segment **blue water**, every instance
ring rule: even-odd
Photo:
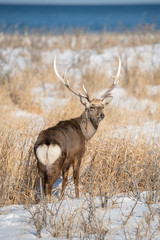
[[[51,31],[58,31],[65,30],[69,31],[72,29],[82,28],[85,30],[96,32],[102,31],[105,29],[111,31],[134,30],[137,26],[146,24],[151,25],[155,25],[156,29],[160,29],[160,4],[142,5],[92,5],[88,6],[84,5],[6,5],[2,4],[4,5],[0,5],[0,31],[8,31],[12,32],[16,31],[23,32],[27,30],[43,29]]]

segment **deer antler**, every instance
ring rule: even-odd
[[[57,76],[66,87],[74,94],[79,97],[83,97],[88,99],[89,101],[89,96],[87,91],[83,83],[82,87],[83,85],[83,88],[85,95],[80,94],[82,93],[77,93],[71,88],[68,80],[65,81],[66,76],[68,68],[65,69],[64,75],[63,77],[58,73],[56,63],[56,55],[54,58],[54,69]]]
[[[119,78],[121,67],[121,61],[120,57],[118,57],[119,59],[119,64],[117,74],[115,76],[111,75],[111,77],[114,81],[112,85],[111,84],[111,88],[110,86],[109,88],[101,97],[101,98],[103,101],[106,97],[111,96],[111,91],[117,86],[119,82]]]

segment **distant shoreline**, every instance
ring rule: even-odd
[[[70,4],[72,5],[67,4],[63,5],[64,4],[0,4],[0,31],[5,32],[13,32],[17,31],[21,33],[27,32],[38,29],[44,29],[44,32],[50,31],[54,31],[55,33],[64,31],[64,30],[69,32],[78,29],[82,29],[89,32],[102,32],[105,30],[111,32],[117,32],[132,31],[138,28],[142,28],[145,26],[153,26],[154,30],[160,29],[160,4],[93,4],[95,5],[87,4]]]
[[[110,4],[104,3],[99,3],[95,4],[97,3],[92,4],[84,3],[80,4],[82,3],[72,4],[74,3],[69,4],[57,3],[59,4],[55,3],[0,3],[0,5],[18,6],[16,5],[21,6],[86,6],[84,7],[89,6],[89,7],[100,6],[148,6],[155,5],[153,6],[160,5],[160,3],[156,3],[152,2],[154,3],[114,3]]]

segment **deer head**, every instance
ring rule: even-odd
[[[121,67],[121,60],[119,56],[118,60],[119,58],[119,64],[117,73],[115,76],[111,75],[112,81],[113,79],[113,84],[109,87],[101,97],[97,99],[91,99],[83,83],[83,85],[82,85],[84,93],[85,94],[78,93],[76,92],[71,88],[68,80],[66,80],[66,76],[68,68],[65,69],[64,76],[62,77],[59,73],[57,69],[56,62],[56,57],[55,55],[54,62],[54,69],[57,76],[66,87],[75,95],[79,97],[81,102],[85,107],[85,115],[86,115],[88,119],[90,119],[96,130],[98,126],[100,121],[104,118],[104,107],[111,102],[112,98],[113,98],[111,93],[113,89],[117,86],[119,82],[119,78]]]

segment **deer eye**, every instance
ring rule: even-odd
[[[90,110],[93,110],[96,109],[92,106],[91,105]]]

